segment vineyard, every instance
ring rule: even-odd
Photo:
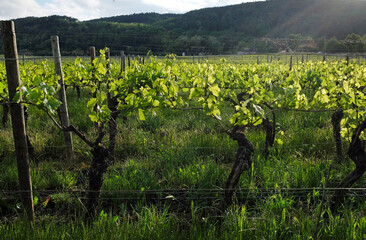
[[[366,155],[364,146],[366,122],[366,67],[363,62],[342,60],[336,61],[301,61],[296,64],[282,63],[278,61],[244,64],[224,58],[214,62],[204,61],[194,62],[179,60],[173,54],[161,59],[151,55],[147,60],[111,61],[107,47],[89,61],[78,58],[63,65],[61,75],[55,74],[55,64],[49,60],[36,64],[29,62],[19,66],[21,85],[13,96],[7,84],[7,72],[4,64],[0,64],[0,95],[2,123],[0,130],[1,161],[0,188],[1,235],[6,239],[259,239],[362,239],[366,237],[365,190],[363,175],[366,169]],[[9,120],[9,111],[15,104],[24,106],[27,146],[25,153],[30,159],[30,174],[32,190],[27,192],[19,185],[12,133],[14,123]],[[34,209],[31,214],[24,204],[24,192],[31,193]],[[62,105],[68,112],[69,124],[65,125],[61,115]],[[61,103],[60,91],[65,85],[67,102]],[[71,133],[71,145],[66,140],[65,133]]]

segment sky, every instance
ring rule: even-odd
[[[39,17],[44,16],[57,15],[73,17],[79,20],[87,20],[105,17],[123,15],[146,12],[169,13],[184,13],[192,10],[210,7],[223,6],[235,4],[239,4],[243,2],[248,2],[259,1],[257,0],[148,0],[65,0],[0,0],[0,20],[7,20],[32,16]]]

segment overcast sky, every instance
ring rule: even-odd
[[[0,20],[6,20],[31,16],[65,15],[76,18],[80,20],[86,20],[104,17],[122,15],[145,12],[172,13],[184,13],[196,9],[237,4],[245,2],[259,1],[257,0],[148,0],[66,0],[0,0]]]

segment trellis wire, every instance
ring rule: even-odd
[[[161,149],[161,150],[168,149],[173,149],[194,150],[205,149],[222,150],[233,150],[233,148],[223,147],[214,147],[192,146],[159,146],[139,145],[141,146],[135,145],[127,145],[119,144],[120,147],[125,148],[129,148],[133,149],[140,148]],[[332,142],[324,143],[325,142],[321,143],[314,142],[314,143],[303,144],[295,145],[274,147],[270,147],[270,149],[302,149],[302,148],[311,146],[320,145],[325,146],[329,145],[333,145],[336,143]],[[66,147],[63,145],[49,145],[47,146],[43,146],[40,148],[61,148],[59,149]],[[81,149],[88,150],[91,148],[87,147],[77,147],[77,149]],[[266,148],[262,147],[255,147],[254,150],[263,150]],[[343,141],[342,144],[347,144],[350,142]]]
[[[236,190],[236,198],[241,199],[265,199],[272,196],[278,196],[280,195],[285,197],[289,195],[292,197],[304,198],[313,197],[315,191],[316,195],[319,199],[324,194],[320,191],[332,192],[333,197],[336,190],[342,190],[349,191],[348,195],[355,198],[366,197],[366,188],[265,188],[249,188],[227,189],[221,189],[167,189],[145,190],[104,190],[100,191],[101,195],[100,200],[124,200],[126,201],[147,199],[150,200],[174,200],[181,199],[179,200],[187,199],[204,200],[221,199],[225,191],[232,190]],[[86,199],[88,198],[84,195],[89,192],[95,192],[88,190],[67,190],[63,191],[57,190],[33,190],[33,193],[37,196],[44,197],[69,198]],[[1,196],[0,200],[15,200],[19,198],[15,196],[25,191],[17,190],[1,190],[0,193],[4,195],[11,194],[11,196]],[[123,194],[126,196],[108,196],[108,195],[117,194]],[[156,196],[160,194],[166,196]],[[211,194],[217,194],[214,196]]]

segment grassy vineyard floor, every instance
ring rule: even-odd
[[[278,139],[271,151],[270,157],[266,160],[262,154],[265,136],[260,127],[248,129],[248,137],[255,145],[254,162],[251,169],[242,175],[239,189],[236,195],[236,204],[221,212],[218,207],[223,195],[222,189],[235,157],[237,146],[223,131],[216,121],[195,110],[188,111],[164,110],[157,115],[146,113],[146,121],[140,121],[137,116],[129,116],[126,122],[118,118],[118,136],[115,154],[115,160],[105,176],[99,218],[89,224],[84,221],[84,201],[87,182],[87,173],[90,162],[90,153],[87,146],[74,137],[76,156],[73,164],[63,162],[63,136],[42,111],[29,106],[29,119],[28,126],[30,139],[35,148],[36,157],[32,162],[32,180],[34,184],[37,220],[32,228],[22,219],[19,196],[15,192],[18,188],[15,157],[12,148],[11,127],[0,129],[1,166],[0,171],[0,209],[1,213],[0,238],[7,239],[308,239],[314,236],[322,196],[322,192],[329,165],[336,158],[329,113],[279,112],[278,117]],[[362,193],[350,193],[347,203],[340,210],[340,215],[333,215],[325,208],[329,215],[327,219],[322,219],[317,237],[323,239],[364,239],[366,235],[366,205],[362,200]],[[97,135],[84,109],[87,98],[78,99],[74,90],[69,87],[68,96],[71,122],[88,135]],[[347,158],[345,164],[336,166],[331,171],[329,187],[335,187],[353,167]],[[360,182],[354,187],[364,187],[364,182]],[[223,119],[231,114],[222,113]],[[91,93],[83,90],[82,95]]]

